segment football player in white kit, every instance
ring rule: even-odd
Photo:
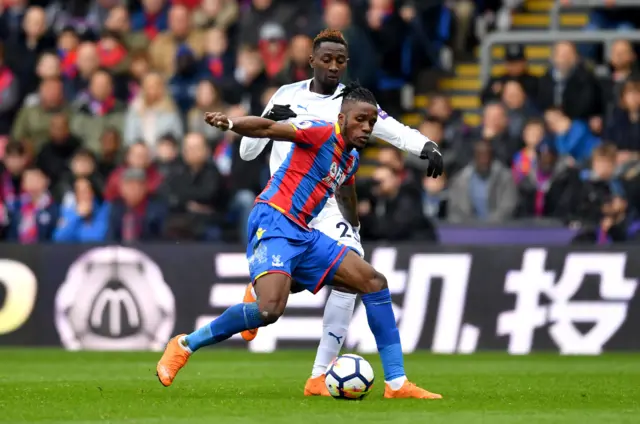
[[[340,110],[342,99],[335,96],[345,87],[339,81],[346,69],[348,58],[347,42],[339,31],[324,30],[314,40],[310,63],[314,75],[312,79],[283,86],[272,96],[262,116],[276,121],[293,120],[320,120],[334,121]],[[338,288],[333,288],[325,307],[323,319],[323,332],[310,377],[305,385],[304,394],[308,396],[330,396],[324,382],[324,374],[329,364],[340,352],[355,307],[356,295]],[[427,175],[436,178],[442,174],[443,166],[441,155],[436,144],[418,132],[398,122],[379,108],[379,118],[373,130],[373,137],[390,143],[399,148],[429,161]],[[310,226],[351,248],[364,257],[364,251],[359,238],[359,227],[354,227],[343,215],[336,199],[332,197]],[[243,137],[240,147],[240,155],[243,160],[249,161],[255,159],[271,140]],[[293,143],[278,141],[272,147],[270,158],[270,172],[272,176],[289,154]],[[255,293],[250,283],[245,292],[244,302],[255,302]],[[244,331],[242,337],[249,342],[257,336],[256,329]],[[345,210],[354,210],[356,202],[355,197],[344,201],[350,205]]]

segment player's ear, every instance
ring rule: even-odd
[[[309,57],[309,64],[311,68],[314,68],[314,57],[312,53]]]
[[[340,112],[338,116],[338,122],[340,127],[343,128],[345,123],[346,116],[344,113]]]

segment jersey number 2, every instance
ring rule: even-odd
[[[352,235],[348,234],[349,230],[349,226],[345,223],[344,222],[340,222],[336,224],[336,228],[338,229],[342,228],[342,233],[340,236],[340,238],[348,237],[351,238],[351,236]]]

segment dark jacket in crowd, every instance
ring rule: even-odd
[[[619,150],[624,150],[629,151],[640,152],[640,119],[633,121],[631,119],[628,112],[617,107],[613,112],[611,117],[606,124],[604,134],[604,140],[615,144]]]
[[[562,83],[555,80],[554,76],[555,70],[551,67],[544,76],[540,80],[538,92],[538,106],[543,110],[553,107],[560,107],[564,112],[568,116],[572,119],[588,119],[593,116],[601,115],[604,111],[602,101],[602,95],[600,86],[593,73],[586,68],[583,64],[578,64],[574,69],[569,77]]]
[[[161,200],[154,197],[150,197],[138,208],[136,208],[136,214],[139,219],[140,228],[139,241],[152,241],[162,239],[167,213],[166,204]],[[125,216],[129,209],[121,199],[117,199],[111,205],[106,240],[112,242],[123,242],[123,221]]]
[[[51,142],[47,142],[42,148],[38,154],[36,160],[37,166],[49,177],[51,186],[55,186],[60,180],[69,170],[69,164],[73,156],[77,150],[82,144],[81,140],[71,134],[63,144],[55,144]]]
[[[371,240],[437,240],[437,234],[434,226],[423,214],[421,205],[422,201],[422,192],[416,184],[403,184],[397,196],[392,199],[375,199],[372,203],[371,213],[360,216],[361,232],[361,237]]]

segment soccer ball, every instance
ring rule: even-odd
[[[325,376],[325,384],[330,394],[337,399],[344,399],[355,400],[364,398],[371,390],[374,380],[374,373],[370,364],[363,357],[353,354],[345,354],[334,359],[327,369]]]

